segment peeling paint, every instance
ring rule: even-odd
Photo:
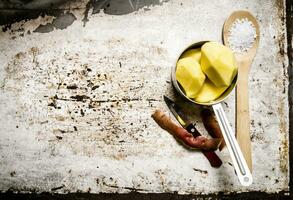
[[[98,14],[102,9],[104,13],[111,15],[123,15],[131,13],[140,10],[138,9],[142,9],[145,11],[149,11],[151,6],[152,7],[157,5],[161,5],[164,3],[170,1],[168,0],[152,0],[148,1],[130,0],[129,1],[123,0],[118,1],[116,0],[89,0],[87,4],[86,3],[86,8],[84,13],[84,17],[82,21],[84,22],[84,26],[85,26],[87,21],[89,21],[89,15],[90,10],[92,10],[91,14]]]
[[[33,32],[46,33],[50,32],[54,30],[54,28],[59,29],[61,30],[66,28],[72,24],[76,19],[76,18],[72,13],[66,12],[68,13],[62,14],[53,19],[52,23],[48,23],[44,25],[42,24],[37,27]]]

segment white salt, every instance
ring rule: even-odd
[[[257,36],[255,27],[254,27],[253,23],[246,18],[241,18],[243,19],[236,19],[232,25],[229,31],[228,40],[229,46],[232,50],[233,52],[238,53],[244,53],[248,51],[252,46]]]

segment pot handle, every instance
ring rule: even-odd
[[[218,104],[213,105],[213,109],[214,111],[225,141],[232,160],[233,165],[237,175],[240,182],[243,186],[248,186],[252,184],[252,176],[247,164],[235,137],[235,135],[228,121],[222,106],[219,102]]]

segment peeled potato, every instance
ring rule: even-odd
[[[176,73],[176,79],[180,84],[184,90],[186,94],[187,97],[192,98],[196,97],[196,96],[201,89],[205,80],[205,76],[201,70],[201,68],[199,64],[194,58],[190,57],[185,57],[187,58],[182,58],[178,60],[177,64]]]
[[[181,56],[181,58],[191,57],[195,59],[196,61],[200,63],[201,57],[201,49],[192,49],[185,51]]]
[[[202,88],[198,94],[194,99],[196,101],[201,103],[213,101],[214,100],[221,96],[221,95],[228,87],[229,86],[219,87],[215,86],[209,79],[205,79],[205,81]]]
[[[201,49],[202,53],[201,58],[201,68],[202,70],[210,80],[212,82],[218,87],[220,87],[229,86],[237,73],[237,67],[235,59],[233,54],[231,50],[223,45],[220,44],[215,42],[208,42],[203,45]]]

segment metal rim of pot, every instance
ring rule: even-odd
[[[187,51],[187,50],[201,48],[201,46],[205,43],[210,41],[201,41],[199,42],[193,43],[183,50],[181,54],[176,58],[176,62],[172,69],[171,77],[173,86],[174,86],[178,93],[182,96],[187,100],[193,103],[200,105],[210,106],[221,102],[227,98],[231,93],[235,87],[237,82],[238,76],[238,72],[237,74],[234,78],[230,86],[222,93],[220,97],[219,97],[215,100],[208,102],[198,102],[186,96],[185,93],[179,83],[177,82],[176,77],[176,64],[178,60],[179,60],[183,53]]]

